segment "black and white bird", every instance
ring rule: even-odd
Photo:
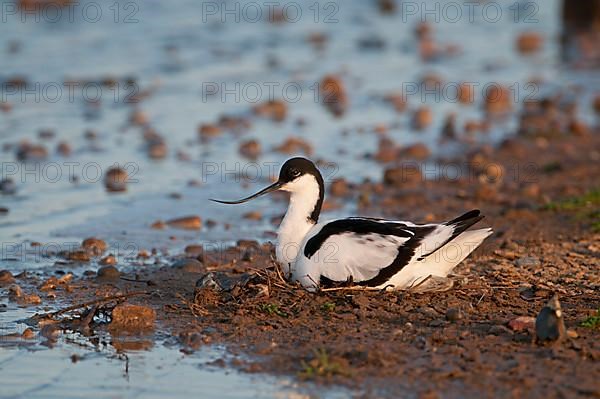
[[[224,204],[240,204],[277,190],[291,192],[289,206],[278,230],[277,259],[287,277],[299,282],[307,289],[314,290],[321,286],[329,286],[336,283],[351,282],[356,285],[377,288],[406,289],[416,287],[426,290],[442,287],[449,288],[447,275],[493,232],[490,228],[466,231],[483,218],[479,210],[473,210],[445,223],[419,225],[409,222],[360,217],[354,217],[318,222],[324,197],[324,182],[321,174],[312,161],[298,156],[285,162],[275,183],[248,197],[237,201],[212,200]]]

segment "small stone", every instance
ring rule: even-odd
[[[556,294],[541,310],[536,319],[535,326],[537,341],[541,343],[548,341],[556,341],[565,337],[566,333],[563,316],[559,300]]]
[[[122,192],[127,190],[128,175],[127,171],[121,168],[117,167],[111,167],[106,173],[104,181],[107,191],[112,192]]]
[[[331,182],[329,190],[332,196],[337,197],[342,197],[346,196],[350,194],[350,191],[349,186],[347,182],[344,178],[337,178],[339,179],[335,179]]]
[[[384,97],[384,101],[392,105],[397,113],[401,113],[405,111],[407,106],[407,102],[405,98],[402,94],[398,94],[394,93],[395,94],[390,94]]]
[[[221,128],[215,125],[209,124],[202,124],[198,129],[198,133],[200,137],[201,140],[206,140],[210,138],[215,137],[221,134],[222,133]]]
[[[174,268],[190,273],[202,273],[206,271],[205,265],[196,259],[189,258],[187,259],[181,259],[175,262],[173,265]]]
[[[115,256],[111,254],[101,259],[99,263],[101,265],[109,265],[113,266],[117,264],[117,261]]]
[[[14,284],[8,287],[8,295],[10,300],[14,301],[19,298],[23,297],[23,292],[20,286],[16,284]]]
[[[342,80],[338,76],[332,75],[327,75],[322,80],[320,84],[320,91],[321,101],[323,104],[334,116],[339,117],[345,113],[348,107],[348,98],[346,90]]]
[[[518,332],[528,330],[533,330],[535,327],[535,318],[528,316],[520,316],[514,319],[513,319],[508,322],[508,326],[512,331]]]
[[[202,222],[200,216],[188,216],[186,217],[178,218],[167,221],[166,224],[170,227],[181,229],[192,230],[200,230],[202,226]]]
[[[72,151],[71,147],[68,143],[63,141],[63,142],[58,143],[56,150],[57,153],[61,155],[66,157],[71,155]]]
[[[488,330],[488,334],[497,336],[502,335],[508,333],[512,333],[509,329],[501,325],[494,325]]]
[[[88,262],[91,260],[90,253],[86,250],[81,249],[79,250],[70,251],[66,252],[62,253],[62,254],[65,259],[77,262]]]
[[[108,246],[107,246],[106,242],[100,239],[91,237],[86,239],[82,242],[82,248],[86,250],[95,256],[98,256],[105,252]]]
[[[513,98],[510,90],[506,87],[498,85],[492,85],[486,90],[485,95],[485,109],[487,113],[494,114],[504,114],[512,109],[512,100]]]
[[[567,329],[567,336],[572,339],[575,339],[579,337],[578,333],[574,330],[569,329],[568,331]]]
[[[35,335],[34,331],[30,328],[27,328],[22,332],[21,337],[23,339],[33,339]]]
[[[15,282],[15,280],[11,272],[7,270],[0,270],[0,287],[2,287],[6,286]]]
[[[463,318],[462,312],[457,308],[449,308],[446,312],[445,316],[447,320],[451,322],[455,322]]]
[[[261,152],[261,147],[260,143],[256,140],[249,140],[240,144],[239,153],[247,158],[252,159],[256,159],[260,156]]]
[[[543,37],[539,33],[535,32],[522,32],[517,38],[516,46],[519,52],[523,54],[528,54],[533,53],[538,51],[542,48],[543,44]]]
[[[8,214],[9,213],[9,209],[5,207],[0,207],[0,215],[3,216]]]
[[[97,279],[112,280],[116,280],[120,278],[120,272],[115,266],[109,265],[101,267],[100,267],[97,272]]]
[[[156,142],[149,144],[147,149],[148,153],[148,156],[153,159],[165,159],[168,153],[168,149],[166,143],[161,141],[162,142]]]
[[[189,245],[184,249],[185,254],[193,257],[198,257],[198,256],[203,254],[204,250],[202,245]]]
[[[429,149],[426,144],[422,143],[416,143],[400,150],[399,154],[402,158],[419,159],[425,159],[429,157],[431,153]]]
[[[306,155],[311,155],[313,151],[312,146],[306,141],[300,138],[296,137],[288,137],[282,144],[274,149],[279,152],[290,154],[302,152]]]
[[[7,195],[12,195],[16,194],[17,190],[17,187],[13,179],[9,178],[5,178],[1,180],[0,181],[0,194]]]
[[[144,330],[153,328],[156,317],[156,311],[149,307],[124,303],[116,306],[113,310],[111,316],[111,322],[109,328],[112,330]]]
[[[526,257],[522,257],[518,259],[514,262],[517,267],[537,267],[541,265],[541,263],[539,259],[535,257],[527,256]]]
[[[422,181],[422,175],[420,170],[417,165],[411,164],[404,164],[403,166],[390,168],[385,170],[384,175],[383,181],[386,185],[398,187],[402,187],[408,184],[412,184],[417,183]]]
[[[432,112],[430,108],[426,106],[422,106],[417,109],[413,115],[411,124],[414,129],[419,130],[423,130],[430,126],[433,121],[433,116]]]
[[[254,113],[260,116],[267,117],[273,120],[273,121],[280,122],[284,121],[287,115],[287,105],[284,101],[280,100],[271,100],[261,104],[254,107]]]
[[[23,161],[42,161],[46,159],[48,155],[47,149],[42,145],[33,144],[26,142],[20,144],[17,150],[16,156],[18,160]]]
[[[162,221],[159,220],[152,223],[150,227],[153,229],[162,229],[166,228],[166,223]]]
[[[245,213],[243,216],[244,219],[258,221],[262,220],[262,213],[259,211],[252,211]]]

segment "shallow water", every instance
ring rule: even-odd
[[[476,105],[468,106],[417,93],[408,97],[409,110],[428,103],[434,114],[434,123],[420,134],[410,130],[410,113],[398,114],[378,99],[383,94],[413,87],[425,73],[436,73],[450,86],[459,82],[500,83],[514,88],[517,100],[540,94],[526,84],[533,76],[549,83],[542,90],[571,86],[583,105],[578,110],[584,121],[592,121],[588,98],[600,85],[599,73],[570,70],[559,63],[559,1],[521,2],[521,8],[509,1],[498,3],[502,18],[475,12],[471,24],[465,14],[455,23],[443,19],[433,24],[436,40],[443,45],[457,44],[460,54],[425,64],[418,55],[413,32],[421,12],[381,16],[372,2],[293,2],[303,11],[297,22],[278,25],[256,20],[250,11],[221,15],[225,2],[178,1],[176,5],[158,1],[102,3],[84,0],[57,19],[50,9],[40,16],[12,12],[11,2],[1,1],[3,22],[0,26],[0,80],[23,75],[33,88],[26,94],[3,90],[1,98],[14,106],[10,113],[0,113],[0,147],[26,139],[46,144],[51,154],[44,163],[23,163],[16,161],[13,150],[2,152],[2,178],[11,177],[17,182],[17,195],[0,197],[1,205],[10,209],[8,215],[0,217],[1,269],[50,271],[55,259],[42,256],[46,248],[68,249],[90,235],[105,239],[126,263],[140,250],[154,248],[173,253],[192,242],[225,247],[240,238],[270,239],[270,218],[284,212],[285,202],[261,199],[252,206],[226,207],[208,202],[208,198],[237,198],[265,185],[288,156],[271,150],[291,134],[306,139],[315,146],[312,157],[335,163],[326,170],[326,181],[343,176],[352,181],[380,177],[382,168],[363,155],[377,151],[377,135],[368,132],[377,124],[394,125],[388,135],[401,144],[424,141],[435,154],[448,154],[458,149],[437,143],[445,115],[455,111],[459,128],[466,119],[482,117],[481,90],[475,90]],[[123,375],[123,362],[107,353],[61,342],[56,349],[0,348],[2,395],[36,397],[96,396],[101,397],[184,397],[190,394],[223,395],[223,385],[233,397],[277,397],[290,395],[296,390],[286,379],[255,377],[201,365],[221,354],[220,348],[187,356],[158,344],[150,351],[129,353],[129,375]],[[239,137],[226,133],[205,144],[198,141],[196,131],[199,123],[213,123],[223,114],[246,115],[255,103],[270,100],[269,87],[274,87],[274,98],[288,99],[289,116],[280,124],[256,117],[250,130]],[[139,128],[127,125],[133,106],[122,101],[132,92],[150,90],[153,94],[137,106],[148,116],[150,125],[167,140],[168,154],[165,160],[148,160]],[[333,118],[315,98],[316,84],[327,73],[342,73],[350,94],[350,108],[343,118]],[[218,222],[217,226],[199,231],[150,230],[153,221],[195,214]],[[127,168],[133,181],[124,194],[106,194],[101,178],[103,172],[114,163]],[[517,33],[528,30],[540,32],[545,38],[544,50],[532,56],[518,57],[513,46]],[[256,162],[245,160],[237,153],[240,141],[255,138],[262,142],[263,154]],[[516,131],[515,115],[497,124],[479,141],[494,142]],[[13,321],[23,318],[23,309],[13,308],[1,313],[2,335],[23,327]],[[116,88],[92,84],[71,89],[63,82],[73,80],[100,81],[109,77],[118,80]],[[308,33],[324,32],[329,38],[324,51],[317,51],[305,41]],[[355,43],[366,36],[383,39],[384,48],[361,50]],[[69,141],[74,151],[70,157],[59,156],[54,150],[59,140]],[[265,215],[262,221],[246,221],[241,215],[256,207]],[[36,138],[41,128],[56,131],[55,139],[46,141]],[[324,217],[357,212],[353,204],[348,204]],[[87,128],[96,131],[99,137],[92,142],[83,136]],[[205,93],[216,85],[221,92],[208,98]],[[84,360],[71,364],[71,354],[80,353]],[[177,160],[177,150],[187,153],[189,161]],[[42,242],[42,248],[31,249],[30,241]],[[201,182],[199,188],[187,185],[191,179]],[[85,100],[99,100],[101,107],[95,107]],[[182,195],[179,200],[168,197],[173,191]],[[137,84],[129,87],[124,80],[134,78]],[[240,2],[240,9],[259,2]],[[296,124],[298,117],[307,121],[302,128]],[[243,185],[240,173],[250,175]],[[69,182],[70,175],[77,176],[78,183]]]

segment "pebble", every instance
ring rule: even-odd
[[[508,112],[512,109],[512,97],[511,93],[509,89],[503,86],[497,85],[492,85],[486,90],[485,95],[485,105],[484,107],[486,111],[491,114],[504,114]]]
[[[117,167],[111,167],[106,173],[104,181],[106,188],[108,192],[122,192],[127,190],[128,175],[127,171],[121,168]]]
[[[526,256],[527,257],[522,257],[518,259],[514,262],[517,267],[537,267],[541,265],[541,261],[536,257]]]
[[[62,141],[57,144],[56,151],[59,154],[66,157],[70,156],[72,152],[72,148],[71,147],[67,142],[63,141]]]
[[[427,106],[421,106],[415,111],[413,115],[411,124],[414,129],[419,130],[423,130],[430,126],[433,121],[433,115],[431,109]]]
[[[188,216],[186,217],[178,218],[167,221],[166,224],[171,227],[180,229],[193,230],[200,230],[202,226],[202,222],[200,216]]]
[[[416,143],[404,148],[399,151],[399,155],[403,158],[418,159],[425,159],[429,157],[431,153],[429,149],[426,144],[422,143]]]
[[[256,115],[260,116],[267,117],[277,122],[281,122],[285,120],[288,112],[287,105],[284,101],[280,100],[271,100],[264,103],[255,106],[253,110]]]
[[[30,328],[27,328],[22,332],[21,337],[24,339],[33,339],[35,335],[34,331]]]
[[[116,306],[113,310],[111,316],[111,322],[109,328],[113,330],[144,330],[153,328],[156,317],[156,312],[152,308],[145,306],[135,305],[124,303]]]
[[[17,190],[17,187],[13,179],[9,178],[5,178],[1,180],[0,181],[0,194],[7,195],[12,195],[16,194]]]
[[[388,95],[384,97],[384,100],[393,106],[396,112],[401,113],[405,111],[407,106],[407,104],[406,100],[402,94],[398,94],[394,93]]]
[[[221,134],[222,132],[220,127],[212,124],[202,124],[198,129],[198,133],[201,140],[206,140],[210,138],[215,137]]]
[[[89,262],[91,259],[90,254],[85,250],[75,250],[73,251],[63,252],[62,254],[65,259],[78,262]]]
[[[412,184],[417,183],[422,181],[422,175],[420,170],[417,165],[405,164],[399,167],[395,167],[386,169],[384,173],[383,182],[385,185],[398,187],[402,187],[407,184]]]
[[[275,148],[279,152],[290,154],[301,152],[307,155],[311,155],[313,151],[312,146],[306,141],[300,138],[296,137],[289,137],[279,146]]]
[[[33,144],[26,142],[22,142],[17,149],[16,156],[18,160],[23,161],[42,161],[46,159],[48,155],[47,149],[42,145]]]
[[[11,284],[15,282],[15,280],[11,272],[7,270],[0,270],[0,287],[2,287]]]
[[[117,263],[116,257],[112,255],[108,255],[100,260],[99,263],[101,265],[116,265]]]
[[[329,188],[330,194],[335,197],[342,197],[346,196],[350,194],[350,190],[349,186],[347,182],[344,178],[337,178],[332,181]]]
[[[182,259],[175,262],[173,265],[174,268],[190,273],[204,273],[206,270],[204,264],[196,259],[190,258]]]
[[[457,93],[457,98],[460,103],[465,104],[472,104],[474,101],[475,89],[472,83],[462,83],[458,86]]]
[[[259,211],[251,211],[244,214],[243,213],[243,218],[249,220],[259,221],[262,220],[263,217],[261,212]]]
[[[528,54],[533,53],[539,51],[542,47],[544,42],[543,37],[539,33],[535,32],[523,32],[517,37],[516,46],[519,52],[523,54]]]
[[[202,245],[189,245],[184,249],[185,254],[194,257],[198,257],[198,256],[203,254],[204,253],[204,249]]]
[[[95,256],[99,256],[107,250],[107,246],[106,242],[102,240],[97,238],[91,237],[92,238],[87,238],[83,241],[81,246],[90,253]]]
[[[109,265],[101,267],[100,267],[97,272],[97,279],[115,280],[120,278],[120,272],[115,266]]]
[[[342,80],[338,76],[332,75],[327,75],[320,81],[320,89],[321,101],[326,108],[336,117],[341,117],[346,111],[348,107],[348,98],[346,90]]]
[[[508,322],[508,327],[512,330],[518,332],[526,330],[533,330],[535,327],[535,318],[528,316],[520,316],[514,319],[513,319]]]
[[[257,159],[260,155],[262,151],[260,143],[256,140],[249,140],[240,144],[239,153],[245,157],[251,159]]]
[[[393,14],[396,10],[396,5],[395,0],[378,0],[378,6],[380,13],[385,14]]]
[[[463,316],[461,310],[457,308],[448,308],[445,315],[447,321],[454,322],[455,322],[463,318]]]
[[[161,141],[162,142],[154,142],[148,145],[147,152],[148,150],[148,156],[152,159],[163,159],[167,157],[168,151],[167,146],[165,142]]]
[[[567,335],[560,303],[556,294],[541,310],[536,318],[535,325],[536,336],[538,342],[543,343],[547,341],[556,341],[562,339]]]

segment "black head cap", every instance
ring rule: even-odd
[[[305,158],[301,157],[296,157],[290,159],[285,162],[281,168],[279,176],[279,182],[284,183],[292,181],[305,174],[310,174],[314,176],[318,181],[322,181],[321,175],[319,171],[313,162]]]

